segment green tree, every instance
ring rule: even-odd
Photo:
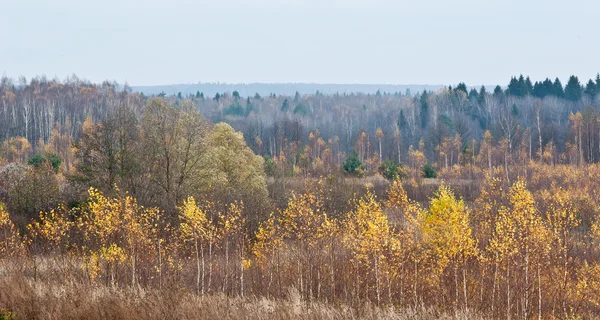
[[[378,170],[379,173],[387,179],[393,181],[399,179],[405,178],[407,175],[404,170],[404,166],[400,163],[396,163],[390,159],[383,161]]]
[[[427,92],[424,90],[420,97],[420,124],[422,129],[426,128],[429,122],[429,103],[428,99],[429,99]]]
[[[290,108],[288,99],[286,98],[283,102],[282,104],[281,111],[284,112],[288,112]]]
[[[423,166],[423,177],[426,178],[436,178],[437,176],[435,169],[431,164],[428,163]]]
[[[553,84],[553,95],[560,98],[563,98],[565,94],[563,88],[561,81],[560,82],[559,78],[556,78]]]
[[[42,154],[37,154],[28,160],[28,164],[32,165],[37,168],[38,168],[46,163],[50,165],[54,168],[55,172],[58,172],[59,169],[62,161],[61,160],[55,153],[49,152],[48,153]]]
[[[200,191],[211,194],[223,203],[239,200],[243,201],[246,209],[252,214],[254,219],[258,219],[260,214],[264,213],[269,203],[264,167],[264,162],[263,158],[255,154],[247,145],[241,133],[234,130],[228,123],[217,123],[206,139],[206,148],[200,160],[200,170],[194,179],[200,183]]]
[[[572,75],[569,79],[564,91],[565,98],[571,101],[577,101],[581,99],[582,89],[582,88],[578,79],[576,76]]]
[[[360,160],[358,156],[357,150],[353,150],[349,157],[347,158],[345,163],[343,165],[344,170],[349,174],[354,175],[361,176],[364,172],[365,167]]]

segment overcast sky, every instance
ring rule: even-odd
[[[567,75],[574,74],[586,81],[600,71],[600,1],[594,0],[436,0],[385,1],[381,0],[261,0],[255,1],[233,0],[194,1],[174,0],[110,0],[94,1],[72,0],[0,0],[0,72],[10,77],[43,75],[62,78],[72,73],[95,82],[107,79],[134,85],[149,85],[206,82],[289,82],[411,84],[454,84],[464,80],[468,85],[487,84],[507,84],[510,76],[521,73],[531,76],[533,80],[559,76],[565,83]]]

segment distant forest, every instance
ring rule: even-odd
[[[470,89],[463,83],[433,91],[395,93],[379,91],[375,94],[329,94],[261,95],[242,96],[238,91],[217,93],[213,97],[200,92],[184,94],[150,96],[135,92],[129,87],[107,82],[96,84],[74,77],[61,81],[41,77],[30,80],[3,78],[0,83],[0,141],[4,142],[3,154],[5,158],[13,157],[15,137],[24,137],[31,146],[31,151],[23,150],[28,158],[38,152],[38,147],[52,140],[53,130],[76,142],[80,136],[82,123],[88,118],[96,122],[114,118],[123,107],[140,117],[151,98],[158,97],[176,106],[190,104],[212,123],[226,122],[244,135],[246,142],[255,153],[265,157],[267,164],[279,164],[266,173],[287,175],[308,174],[318,175],[336,172],[354,150],[365,167],[365,173],[376,172],[380,163],[388,160],[417,167],[419,161],[432,164],[439,169],[475,159],[483,145],[493,145],[506,152],[496,151],[487,158],[490,167],[523,158],[543,160],[548,163],[600,162],[600,76],[583,83],[575,76],[571,76],[564,85],[558,78],[534,82],[523,75],[510,79],[506,87]]]

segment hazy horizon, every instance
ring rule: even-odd
[[[261,0],[250,2],[239,0],[207,1],[111,0],[95,3],[66,0],[52,1],[27,0],[0,2],[0,35],[3,41],[0,51],[0,73],[11,77],[44,75],[62,79],[71,74],[96,82],[111,80],[136,86],[208,83],[280,83],[442,85],[464,82],[471,86],[495,84],[506,85],[511,76],[522,74],[531,76],[532,80],[559,77],[563,82],[573,73],[583,82],[600,72],[600,62],[596,55],[600,48],[595,23],[600,17],[600,3],[591,0],[561,1],[529,1],[525,3],[514,0],[480,2],[474,0],[405,2],[317,0],[291,1]]]

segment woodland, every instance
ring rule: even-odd
[[[558,78],[533,81],[522,74],[495,88],[469,87],[463,83],[433,91],[324,94],[241,96],[238,92],[146,95],[113,82],[93,83],[73,76],[63,80],[42,78],[0,79],[0,319],[74,319],[78,318],[169,319],[301,319],[587,319],[600,317],[600,76],[583,83],[574,75],[563,84]]]

